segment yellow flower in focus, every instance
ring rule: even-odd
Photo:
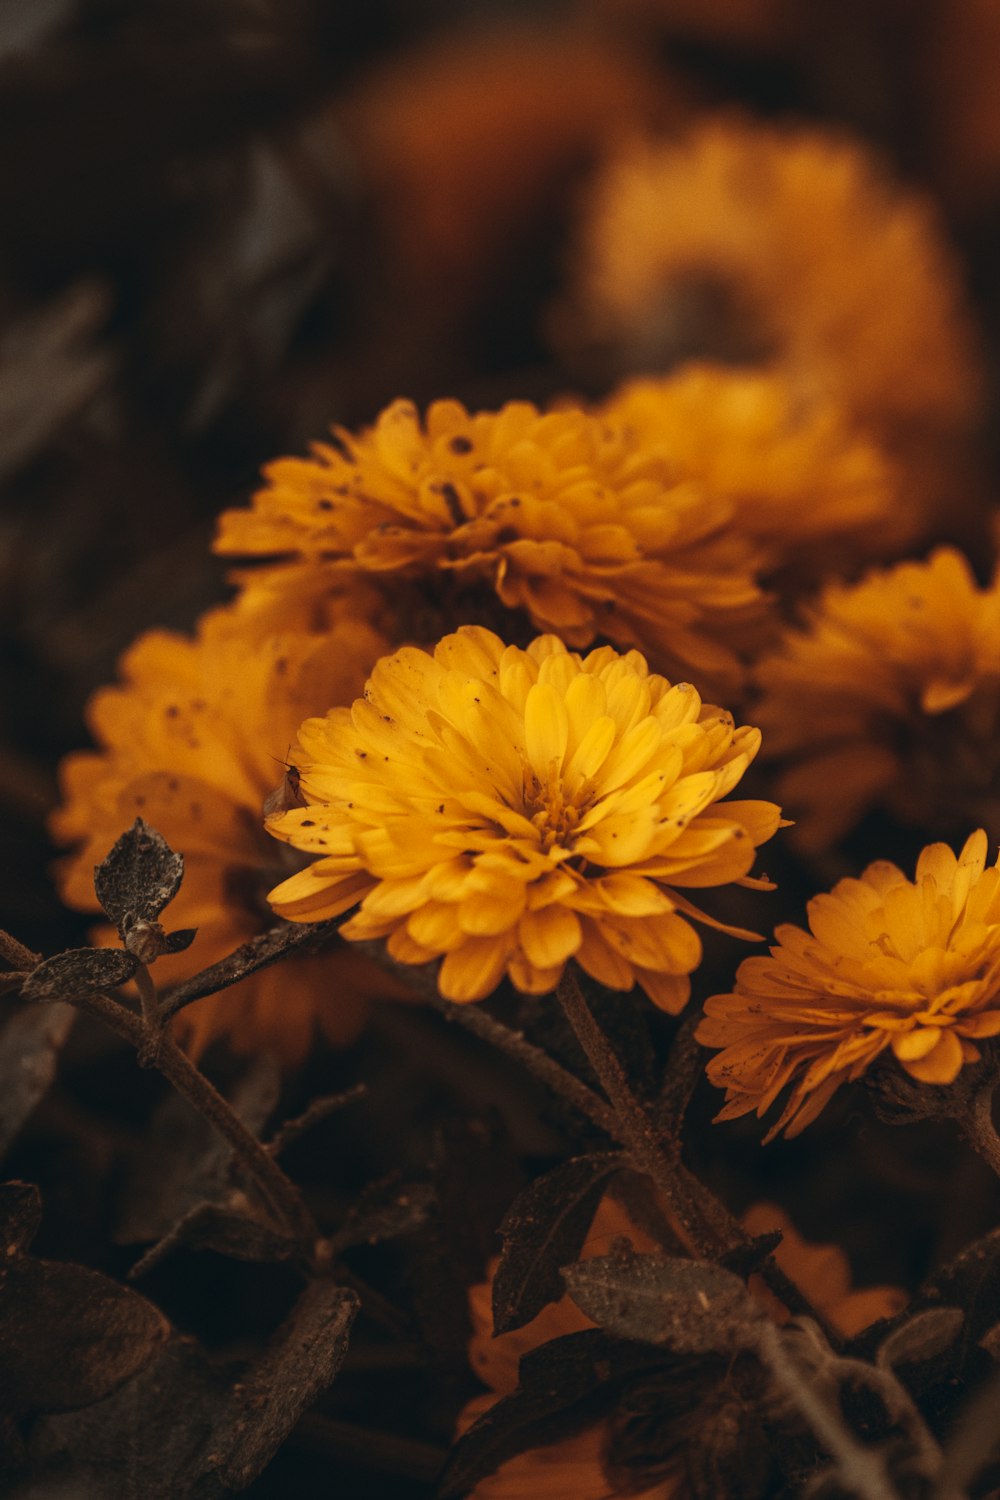
[[[495,1473],[479,1481],[469,1500],[612,1500],[617,1494],[630,1494],[634,1500],[681,1500],[691,1492],[683,1477],[684,1451],[675,1453],[676,1473],[641,1491],[617,1488],[605,1468],[611,1437],[607,1422],[598,1422],[546,1447],[528,1450],[503,1463]],[[908,1300],[900,1289],[883,1286],[854,1291],[848,1259],[836,1245],[813,1245],[804,1239],[781,1208],[762,1202],[751,1207],[742,1218],[743,1226],[753,1236],[777,1229],[784,1235],[773,1255],[779,1266],[838,1331],[850,1338],[876,1320],[896,1315]],[[517,1387],[519,1359],[547,1342],[594,1326],[567,1296],[548,1306],[527,1325],[494,1338],[492,1319],[492,1284],[498,1262],[490,1262],[487,1281],[469,1289],[469,1308],[474,1331],[469,1346],[470,1365],[489,1391],[468,1403],[458,1420],[460,1433]],[[629,1239],[637,1253],[654,1253],[658,1247],[613,1198],[603,1198],[579,1257],[583,1260],[609,1254],[619,1235]],[[751,1292],[779,1322],[787,1321],[789,1313],[756,1275],[750,1281]]]
[[[963,1065],[980,1059],[974,1040],[1000,1034],[1000,867],[986,868],[987,836],[981,829],[968,839],[958,859],[944,843],[927,846],[918,860],[914,882],[888,861],[873,862],[858,879],[846,879],[808,904],[809,932],[792,925],[779,926],[770,957],[753,957],[740,964],[734,992],[709,999],[696,1036],[706,1046],[723,1049],[706,1067],[710,1081],[726,1090],[726,1102],[717,1119],[732,1119],[755,1110],[761,1117],[789,1084],[794,1086],[768,1141],[783,1129],[793,1136],[816,1118],[840,1084],[856,1080],[887,1049],[914,1080],[942,1086],[953,1082]]]
[[[151,631],[134,644],[122,660],[123,685],[100,689],[87,706],[89,725],[101,749],[69,755],[62,765],[63,803],[51,821],[57,840],[80,846],[58,869],[63,898],[77,910],[97,911],[92,870],[122,831],[140,814],[185,856],[185,880],[167,915],[172,927],[197,926],[198,935],[188,952],[157,961],[156,981],[175,982],[220,959],[273,922],[265,894],[287,863],[262,828],[262,804],[282,775],[282,763],[303,715],[322,704],[351,700],[386,643],[366,625],[341,620],[317,632],[290,625],[281,635],[261,636],[242,609],[228,607],[205,616],[195,640],[165,631]],[[182,1040],[195,1053],[223,1034],[239,1052],[267,1049],[288,1062],[303,1056],[318,1026],[334,1041],[348,1042],[364,1018],[362,994],[379,985],[358,954],[345,950],[279,963],[183,1010],[175,1022]],[[117,941],[109,929],[102,929],[98,940]]]
[[[861,144],[825,131],[780,127],[728,116],[706,120],[680,141],[634,141],[609,161],[593,187],[581,229],[572,305],[564,309],[555,335],[568,345],[589,342],[610,351],[619,372],[663,369],[680,359],[724,351],[730,357],[774,360],[809,396],[830,397],[880,437],[924,455],[929,439],[968,434],[981,404],[981,375],[959,275],[929,199],[891,183]],[[900,536],[918,531],[924,517],[899,515]],[[911,484],[919,484],[920,464],[912,463]]]
[[[454,400],[432,403],[423,421],[411,402],[397,401],[357,437],[339,429],[307,459],[282,458],[265,470],[268,482],[249,509],[225,512],[215,549],[230,555],[285,560],[269,570],[272,586],[293,594],[320,576],[368,575],[399,596],[401,580],[409,580],[438,606],[452,604],[447,626],[473,611],[461,606],[462,590],[486,584],[507,608],[524,610],[535,628],[557,632],[570,646],[587,647],[598,635],[648,651],[661,663],[729,687],[741,673],[734,640],[766,607],[755,577],[758,560],[748,540],[730,525],[731,505],[690,474],[680,474],[668,455],[644,452],[620,427],[578,408],[542,413],[528,402],[511,403],[498,412],[469,413]]]
[[[759,749],[759,731],[735,727],[730,713],[703,705],[694,687],[651,674],[642,656],[602,647],[581,659],[553,636],[542,636],[522,651],[480,627],[467,627],[439,642],[432,655],[409,647],[377,663],[361,701],[304,723],[294,755],[307,804],[268,819],[268,831],[317,859],[270,893],[276,912],[294,921],[335,917],[360,901],[360,909],[340,931],[349,939],[388,938],[389,953],[405,964],[442,958],[439,987],[453,1001],[473,1001],[491,994],[506,974],[520,991],[543,994],[554,989],[570,957],[612,990],[630,990],[637,981],[659,1007],[679,1012],[689,996],[689,974],[701,960],[701,942],[682,914],[701,915],[672,887],[748,883],[755,848],[779,827],[779,809],[768,802],[723,802]]]
[[[602,405],[602,414],[622,427],[646,453],[661,450],[680,475],[696,478],[712,494],[724,496],[731,503],[738,530],[763,544],[774,566],[816,543],[823,543],[828,566],[828,541],[867,534],[887,521],[897,495],[894,469],[875,444],[853,430],[836,404],[828,399],[804,400],[801,391],[783,372],[694,364],[668,376],[629,380]]]
[[[797,819],[794,839],[808,850],[823,849],[850,830],[869,808],[882,807],[900,822],[944,832],[979,823],[1000,840],[1000,575],[980,589],[962,553],[943,547],[924,562],[907,562],[887,570],[873,570],[857,585],[832,584],[824,590],[802,629],[788,631],[778,649],[760,659],[755,673],[762,693],[755,713],[763,730],[767,756],[783,763],[777,786]]]

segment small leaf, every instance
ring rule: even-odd
[[[571,1159],[531,1184],[513,1203],[499,1228],[504,1243],[493,1283],[493,1326],[497,1335],[522,1327],[546,1306],[564,1296],[561,1267],[576,1257],[584,1241],[609,1176],[623,1164],[622,1154],[609,1152]]]
[[[138,961],[131,955],[119,949],[105,948],[82,948],[61,953],[43,962],[30,974],[21,989],[22,997],[33,1002],[48,1002],[61,999],[71,1001],[74,996],[106,990],[124,983],[134,975]]]
[[[933,1359],[950,1348],[958,1336],[964,1323],[964,1314],[961,1309],[952,1307],[933,1307],[918,1311],[892,1329],[878,1348],[877,1363],[886,1368]]]
[[[412,1232],[424,1224],[435,1202],[432,1185],[423,1183],[402,1183],[394,1179],[390,1184],[380,1183],[366,1190],[348,1215],[342,1227],[329,1237],[330,1253],[338,1255],[348,1248],[364,1244],[374,1244]]]
[[[56,1002],[42,1005],[4,1001],[4,1018],[0,1024],[0,1159],[4,1156],[37,1105],[47,1092],[55,1075],[59,1053],[78,1014],[72,1006]]]
[[[244,1489],[268,1463],[308,1406],[332,1383],[346,1355],[350,1330],[360,1304],[356,1293],[324,1279],[308,1284],[272,1345],[259,1362],[247,1372],[236,1391],[226,1422],[214,1435],[215,1468],[229,1489]]]
[[[173,851],[161,834],[137,817],[132,827],[119,838],[103,861],[95,869],[95,892],[102,908],[111,921],[115,923],[124,941],[130,929],[138,923],[155,921],[180,888],[184,870],[183,856]]]
[[[183,1246],[197,1250],[210,1250],[234,1259],[258,1263],[287,1261],[301,1252],[297,1242],[279,1233],[268,1225],[246,1214],[230,1212],[211,1202],[203,1202],[196,1205],[140,1258],[128,1273],[131,1281],[148,1273],[178,1247]]]
[[[656,1255],[637,1255],[627,1252],[589,1260],[564,1268],[563,1275],[572,1299],[600,1327],[623,1338],[648,1342],[681,1353],[723,1352],[753,1344],[763,1315],[738,1277],[714,1264]]]
[[[191,946],[197,935],[198,928],[177,929],[166,935],[164,942],[164,953],[171,955],[185,951]]]
[[[746,1277],[759,1270],[782,1241],[783,1235],[780,1230],[772,1230],[753,1237],[748,1241],[727,1252],[719,1257],[719,1265],[741,1277]]]
[[[32,1184],[14,1181],[0,1184],[0,1253],[6,1259],[23,1253],[33,1240],[41,1220],[41,1198],[38,1188]],[[5,1261],[0,1258],[0,1269]]]

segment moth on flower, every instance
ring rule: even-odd
[[[294,756],[307,805],[269,817],[268,831],[316,859],[270,892],[277,913],[298,922],[332,917],[360,905],[341,931],[349,939],[387,938],[390,953],[403,963],[422,964],[441,957],[440,989],[450,1000],[471,1001],[486,997],[506,975],[522,991],[538,994],[553,990],[571,957],[602,984],[619,991],[639,984],[658,1006],[676,1013],[686,1002],[702,944],[687,918],[711,921],[676,889],[736,883],[767,886],[749,876],[757,848],[780,826],[779,808],[767,801],[725,801],[758,751],[761,735],[751,727],[737,727],[730,713],[703,703],[695,687],[653,674],[641,654],[602,647],[581,658],[554,636],[540,636],[522,651],[481,627],[467,626],[440,641],[432,653],[408,647],[378,662],[360,701],[303,724]]]

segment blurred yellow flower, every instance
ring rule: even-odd
[[[796,817],[795,840],[807,849],[823,849],[850,830],[870,807],[882,807],[900,822],[943,832],[981,823],[1000,840],[1000,575],[980,589],[963,555],[945,547],[923,562],[906,562],[887,570],[873,570],[857,585],[832,584],[824,590],[802,629],[789,629],[779,647],[758,661],[756,672],[761,694],[755,715],[763,730],[766,754],[782,761],[778,792]]]
[[[59,867],[60,889],[69,906],[97,912],[92,869],[137,814],[150,823],[185,857],[185,881],[167,914],[171,927],[197,926],[198,935],[187,953],[158,960],[155,978],[172,983],[216,961],[273,922],[265,894],[284,866],[280,849],[263,831],[262,803],[282,775],[282,764],[304,713],[334,701],[351,701],[386,642],[364,624],[333,620],[321,631],[310,631],[292,617],[283,634],[261,636],[242,608],[226,607],[204,617],[196,639],[154,630],[133,644],[122,661],[122,685],[100,689],[90,701],[87,720],[100,749],[70,754],[62,764],[63,803],[51,821],[56,839],[80,845]],[[241,1053],[266,1048],[288,1062],[302,1057],[318,1027],[334,1041],[348,1042],[363,1019],[363,994],[382,982],[348,949],[275,965],[180,1012],[176,1025],[185,1044],[196,1053],[222,1034]],[[102,929],[98,940],[116,941],[109,929]]]
[[[964,1064],[980,1058],[974,1040],[1000,1034],[1000,867],[986,868],[988,839],[981,829],[968,839],[958,859],[944,843],[927,846],[918,860],[914,882],[886,860],[871,864],[858,879],[846,879],[808,904],[809,931],[790,925],[779,926],[771,956],[749,958],[740,965],[734,992],[709,999],[696,1035],[705,1046],[724,1049],[708,1063],[708,1078],[727,1093],[718,1120],[731,1119],[755,1110],[760,1118],[789,1084],[794,1086],[768,1140],[783,1130],[795,1136],[821,1111],[841,1083],[856,1080],[888,1048],[909,1076],[930,1084],[951,1084]]]
[[[361,902],[360,909],[341,930],[348,939],[388,938],[389,953],[402,962],[420,964],[443,956],[439,987],[453,1001],[484,999],[506,975],[522,992],[549,993],[573,956],[593,978],[615,990],[630,990],[637,981],[655,1003],[673,1013],[683,1008],[702,945],[683,915],[701,916],[673,887],[748,882],[755,849],[779,827],[779,809],[769,802],[718,802],[736,786],[760,745],[758,730],[735,727],[731,714],[703,704],[695,688],[650,673],[642,656],[602,647],[581,659],[553,636],[539,637],[524,651],[480,627],[466,627],[440,641],[432,655],[408,647],[377,664],[361,701],[305,723],[293,754],[306,804],[269,818],[268,830],[317,860],[270,892],[277,913],[300,922],[334,916]]]
[[[468,413],[457,401],[434,402],[423,420],[411,402],[397,401],[357,437],[339,429],[307,459],[281,458],[266,470],[268,485],[256,495],[252,508],[224,513],[216,546],[224,554],[283,560],[264,572],[272,588],[315,590],[316,577],[368,576],[401,599],[401,580],[412,580],[425,612],[431,600],[446,628],[483,615],[482,586],[495,591],[504,607],[524,610],[535,628],[557,632],[570,646],[587,647],[599,636],[647,651],[665,669],[696,672],[700,680],[730,687],[741,675],[736,645],[746,624],[762,615],[766,604],[756,582],[757,556],[748,539],[730,524],[732,505],[659,452],[646,453],[620,427],[578,408],[542,413],[528,402],[512,403],[497,412]],[[469,586],[481,592],[468,604]]]
[[[742,533],[761,543],[774,567],[821,542],[828,567],[830,539],[861,537],[885,526],[897,498],[895,469],[875,444],[854,430],[836,404],[828,399],[804,400],[800,388],[781,370],[754,370],[707,364],[691,364],[671,375],[630,380],[601,406],[602,414],[622,427],[645,453],[661,452],[679,475],[691,478],[732,505],[735,524]]]
[[[728,356],[771,360],[786,368],[806,395],[830,397],[880,436],[924,453],[929,437],[967,433],[979,414],[981,377],[958,272],[929,199],[892,183],[862,145],[830,132],[782,127],[726,116],[707,119],[682,140],[634,141],[609,160],[593,186],[582,224],[572,300],[557,321],[565,344],[591,343],[609,350],[618,372],[663,369],[677,359],[726,351]],[[899,513],[900,536],[919,531],[924,517]],[[919,465],[913,464],[910,484],[919,482]]]
[[[675,1473],[640,1491],[617,1488],[605,1467],[611,1438],[606,1422],[598,1422],[548,1446],[528,1450],[507,1461],[492,1475],[479,1481],[470,1500],[611,1500],[618,1494],[630,1494],[634,1500],[680,1500],[691,1492],[683,1477],[684,1455],[680,1448],[675,1455]],[[751,1235],[780,1229],[783,1238],[773,1254],[780,1267],[837,1330],[849,1338],[878,1319],[893,1316],[906,1304],[905,1292],[885,1285],[854,1291],[848,1259],[837,1245],[813,1245],[800,1235],[786,1213],[774,1204],[758,1203],[748,1210],[741,1221]],[[498,1261],[490,1262],[486,1281],[469,1289],[469,1307],[474,1331],[469,1345],[469,1363],[488,1391],[467,1404],[459,1419],[459,1432],[464,1432],[499,1399],[513,1393],[517,1386],[519,1359],[544,1343],[594,1326],[567,1296],[548,1306],[526,1326],[498,1336],[493,1336],[492,1285]],[[609,1254],[617,1237],[626,1236],[638,1253],[653,1253],[659,1248],[646,1232],[634,1224],[622,1206],[609,1196],[602,1200],[580,1254],[580,1260]],[[756,1275],[749,1281],[752,1293],[778,1321],[787,1321],[789,1313]],[[690,1413],[679,1419],[691,1431]]]

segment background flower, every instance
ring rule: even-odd
[[[746,881],[756,847],[779,827],[779,809],[769,802],[718,802],[734,788],[760,745],[756,729],[735,727],[730,714],[704,705],[694,687],[650,673],[641,655],[600,648],[581,660],[553,636],[540,637],[522,651],[480,627],[467,627],[439,642],[433,655],[408,647],[377,664],[361,701],[304,724],[294,755],[307,805],[268,819],[269,832],[318,858],[270,893],[275,910],[293,920],[317,920],[362,905],[341,931],[350,939],[389,938],[389,952],[404,963],[424,963],[443,955],[439,987],[453,1001],[481,1000],[507,975],[523,992],[551,992],[571,956],[599,982],[620,991],[639,983],[657,1004],[675,1013],[689,998],[689,974],[701,960],[701,942],[681,913],[701,915],[672,888]]]
[[[980,1058],[974,1039],[1000,1034],[1000,867],[986,868],[988,839],[981,829],[967,840],[958,859],[945,844],[930,845],[919,857],[913,882],[887,860],[871,864],[858,879],[846,879],[808,904],[809,932],[792,925],[779,926],[770,957],[753,957],[740,964],[734,992],[709,998],[696,1036],[704,1045],[723,1049],[706,1067],[711,1082],[726,1089],[726,1102],[717,1119],[732,1119],[754,1110],[761,1117],[789,1084],[795,1084],[767,1140],[783,1130],[794,1136],[816,1117],[841,1083],[856,1080],[887,1048],[911,1077],[932,1084],[952,1083],[964,1064]]]
[[[899,539],[920,533],[947,477],[947,465],[937,465],[931,485],[923,475],[933,444],[968,432],[980,409],[981,383],[960,277],[929,199],[895,185],[861,144],[824,130],[784,128],[727,115],[704,120],[680,141],[636,140],[611,156],[587,199],[576,256],[576,288],[557,325],[562,343],[579,346],[586,339],[608,350],[614,371],[662,369],[686,357],[722,353],[729,359],[772,360],[789,371],[804,393],[831,397],[908,458],[907,508],[897,513]]]
[[[188,952],[157,961],[156,980],[174,981],[216,961],[270,924],[265,894],[282,867],[281,850],[263,831],[263,801],[283,776],[283,764],[301,718],[312,707],[353,697],[385,642],[362,623],[329,619],[323,631],[310,631],[292,616],[284,633],[260,636],[257,622],[238,607],[226,607],[204,617],[196,640],[159,630],[141,637],[122,660],[123,685],[101,689],[90,701],[87,720],[101,749],[69,755],[61,767],[64,802],[51,821],[58,841],[80,845],[58,868],[62,897],[78,910],[97,911],[92,869],[137,814],[154,826],[185,856],[185,882],[169,910],[172,927],[197,926],[198,935]],[[395,991],[356,953],[345,949],[272,967],[181,1011],[175,1025],[195,1053],[223,1034],[239,1052],[266,1048],[289,1062],[303,1056],[318,1026],[334,1041],[348,1042],[361,1026],[364,991]],[[115,941],[111,928],[100,930],[105,941]]]
[[[398,401],[386,409],[372,427],[356,436],[339,429],[307,459],[281,459],[266,469],[267,483],[250,508],[223,514],[216,549],[230,555],[296,560],[269,571],[272,588],[314,588],[317,571],[332,580],[360,573],[399,596],[401,580],[410,580],[437,604],[443,598],[449,626],[483,614],[483,589],[469,597],[469,584],[495,590],[504,607],[523,610],[536,628],[555,631],[572,646],[589,646],[598,635],[650,652],[658,666],[696,672],[702,681],[732,685],[741,676],[736,643],[747,623],[762,616],[766,604],[756,581],[757,551],[730,521],[733,508],[720,489],[706,486],[694,468],[685,472],[666,452],[638,447],[623,426],[576,408],[544,413],[525,401],[470,415],[457,401],[435,401],[422,420],[413,403]]]
[[[871,571],[858,585],[831,584],[824,590],[801,628],[788,630],[779,646],[757,663],[756,675],[761,691],[755,714],[762,726],[767,755],[783,763],[777,784],[782,799],[797,819],[793,838],[807,849],[823,850],[851,829],[868,809],[880,806],[901,822],[946,832],[981,822],[995,839],[1000,837],[1000,574],[985,588],[979,587],[963,554],[949,548],[936,551],[926,562],[907,562],[887,570]]]
[[[621,424],[645,452],[661,452],[679,475],[688,475],[732,504],[734,526],[764,545],[774,567],[822,541],[825,567],[830,568],[829,541],[848,538],[864,549],[866,540],[890,524],[898,487],[894,467],[876,444],[855,429],[833,399],[806,400],[799,385],[781,370],[749,369],[699,363],[687,365],[669,376],[629,380],[599,407],[607,418]]]

